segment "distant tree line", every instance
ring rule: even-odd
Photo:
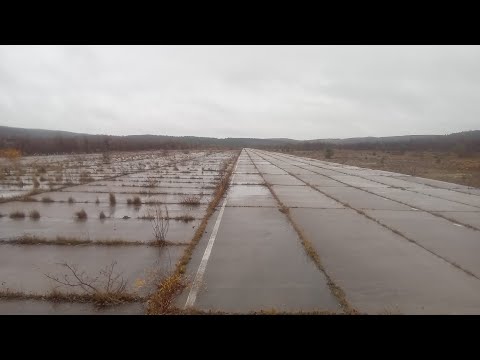
[[[191,136],[179,137],[156,135],[142,135],[120,136],[96,135],[81,134],[58,131],[44,130],[23,129],[0,126],[0,149],[18,149],[23,155],[63,153],[96,153],[112,151],[172,150],[187,149],[238,149],[247,147],[281,151],[302,150],[311,151],[315,150],[324,151],[331,148],[361,150],[388,151],[434,151],[455,152],[461,155],[465,155],[480,152],[480,131],[470,131],[447,135],[406,136],[375,138],[365,138],[314,140],[302,141],[286,139],[227,138],[223,139]]]

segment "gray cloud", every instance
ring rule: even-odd
[[[0,125],[55,129],[80,132],[118,134],[156,134],[228,137],[288,137],[300,139],[364,136],[380,136],[410,134],[441,134],[479,128],[480,102],[480,47],[476,46],[0,46]]]

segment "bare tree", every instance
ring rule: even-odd
[[[116,261],[114,261],[101,270],[97,276],[93,277],[87,275],[85,271],[79,270],[77,265],[65,263],[57,263],[68,271],[66,274],[56,275],[45,274],[46,277],[52,280],[61,286],[66,286],[72,288],[80,288],[84,294],[92,296],[94,301],[102,305],[111,305],[123,302],[123,299],[128,297],[126,290],[127,282],[120,273],[115,272]]]

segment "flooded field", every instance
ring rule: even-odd
[[[156,290],[159,280],[168,276],[192,239],[206,213],[226,164],[232,165],[236,152],[192,151],[147,151],[145,152],[78,155],[36,156],[26,157],[13,162],[2,159],[0,163],[0,314],[32,313],[59,314],[80,313],[87,314],[144,313],[147,297]],[[106,301],[97,295],[108,291],[116,294],[115,301]]]

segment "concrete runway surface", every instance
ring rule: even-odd
[[[237,162],[230,188],[222,205],[210,220],[207,231],[194,252],[188,271],[193,284],[178,298],[178,305],[207,310],[246,313],[255,311],[348,313],[353,312],[375,314],[480,314],[480,189],[384,171],[367,169],[253,149],[244,149]]]

